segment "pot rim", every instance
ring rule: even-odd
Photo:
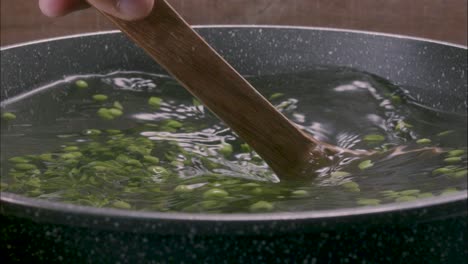
[[[367,206],[314,211],[294,212],[250,213],[234,213],[230,214],[210,213],[175,213],[126,210],[107,208],[98,208],[30,198],[15,194],[6,192],[0,192],[0,200],[2,203],[0,210],[0,214],[4,213],[3,203],[36,209],[66,213],[115,218],[126,218],[156,220],[222,221],[220,222],[235,221],[241,222],[248,221],[278,221],[308,219],[322,219],[342,217],[372,215],[383,213],[390,213],[400,211],[410,211],[414,210],[434,207],[446,204],[454,204],[468,199],[468,193],[466,189],[453,194],[415,200],[415,201],[399,203],[392,203],[376,206]],[[238,28],[295,29],[321,31],[326,31],[361,34],[412,40],[426,42],[459,48],[467,50],[467,46],[428,39],[401,35],[366,31],[318,27],[292,26],[258,25],[201,25],[203,26],[192,26],[197,29],[212,28],[229,28],[236,29]],[[120,34],[121,32],[117,30],[111,30],[63,36],[32,41],[0,47],[0,51],[4,51],[16,48],[48,42],[84,37],[111,34]]]
[[[406,35],[371,31],[325,27],[294,26],[280,25],[264,25],[242,24],[215,24],[213,25],[193,25],[192,27],[196,29],[213,28],[254,28],[258,29],[263,28],[269,29],[273,28],[282,29],[296,29],[320,31],[325,31],[349,33],[355,33],[368,35],[381,36],[393,38],[407,39],[412,40],[432,43],[464,49],[468,49],[468,46],[444,41]],[[41,39],[13,44],[0,47],[0,51],[16,48],[24,46],[46,42],[68,39],[82,37],[110,34],[120,34],[121,30],[103,30],[105,31],[100,31],[81,33],[62,36]]]

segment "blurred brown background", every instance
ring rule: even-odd
[[[192,24],[261,24],[296,25],[343,28],[394,33],[436,39],[466,45],[467,41],[467,0],[169,0],[178,11]],[[42,16],[37,6],[37,0],[1,0],[1,46],[5,45],[37,39],[77,33],[113,29],[111,25],[93,10],[88,10],[57,19],[52,19]]]

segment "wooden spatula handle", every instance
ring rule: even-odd
[[[229,126],[259,154],[272,168],[280,178],[296,177],[305,163],[321,161],[322,156],[320,154],[311,159],[311,152],[320,153],[321,149],[316,149],[316,141],[302,132],[263,97],[189,26],[165,0],[157,0],[153,10],[147,18],[137,21],[126,21],[107,15],[106,16],[137,43],[188,90]]]

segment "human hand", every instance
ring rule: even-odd
[[[74,11],[90,7],[89,3],[104,12],[119,18],[126,20],[137,20],[146,17],[152,10],[155,0],[87,0],[89,1],[81,0],[39,0],[39,6],[44,15],[51,17],[56,17],[65,15]]]

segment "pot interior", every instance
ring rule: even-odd
[[[142,136],[147,139],[167,142],[168,137],[193,151],[207,145],[206,140],[197,145],[190,142],[202,140],[197,136],[218,137],[206,147],[222,155],[227,142],[234,148],[226,159],[216,160],[218,167],[212,169],[199,158],[188,171],[183,163],[186,159],[168,159],[166,164],[176,163],[177,175],[185,180],[165,186],[171,199],[185,195],[185,204],[164,208],[159,204],[154,207],[132,205],[139,197],[128,200],[119,195],[129,190],[121,186],[111,194],[118,197],[103,203],[89,200],[78,204],[150,211],[180,211],[192,214],[201,212],[222,213],[269,212],[272,206],[279,212],[339,211],[356,207],[389,204],[388,210],[407,205],[428,205],[466,199],[466,48],[420,40],[366,33],[298,28],[250,27],[215,27],[197,29],[224,57],[289,117],[307,132],[320,139],[342,147],[383,150],[400,145],[413,148],[444,148],[444,152],[435,154],[430,151],[415,152],[387,161],[388,156],[376,160],[341,158],[339,164],[300,183],[279,183],[262,163],[252,163],[253,157],[243,160],[242,142],[211,114],[193,101],[192,97],[142,52],[120,34],[115,32],[65,38],[2,49],[2,112],[12,111],[17,114],[17,119],[2,124],[2,190],[23,195],[53,199],[58,189],[45,194],[41,189],[51,178],[40,178],[45,182],[27,181],[6,176],[9,170],[17,172],[16,177],[23,177],[22,167],[7,160],[13,157],[54,152],[64,156],[63,146],[89,145],[92,140],[82,131],[114,129],[125,131],[127,137]],[[108,125],[96,113],[102,105],[90,99],[95,94],[105,94],[123,103],[127,118]],[[218,174],[229,171],[230,177],[209,179],[204,189],[194,196],[176,192],[186,187],[197,189],[200,182],[184,182],[198,175],[197,167],[205,173]],[[193,127],[161,133],[148,130],[148,123],[162,121],[190,120]],[[164,102],[162,112],[148,106],[145,111],[140,108],[153,96],[161,97]],[[238,207],[221,210],[219,199],[232,196]],[[76,80],[85,80],[92,89],[65,97],[76,92]],[[164,160],[171,149],[167,145],[158,159]],[[201,129],[196,127],[201,119],[207,125]],[[354,163],[354,172],[343,168]],[[85,115],[73,116],[78,109]],[[35,136],[22,138],[21,133]],[[12,188],[16,180],[21,186]],[[240,199],[248,194],[249,200]],[[69,102],[79,102],[72,107]],[[279,185],[281,190],[273,192]],[[113,139],[111,134],[105,140]]]

